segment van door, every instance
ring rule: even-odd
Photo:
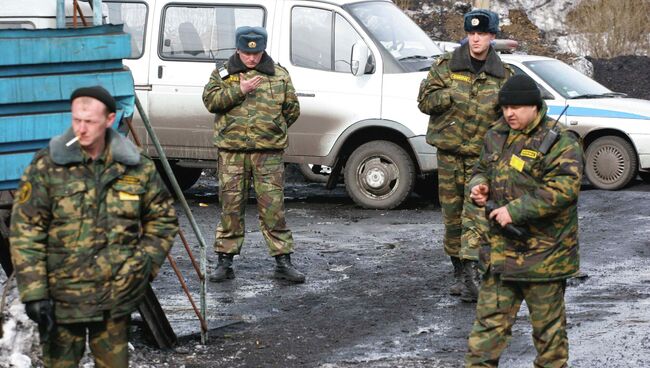
[[[320,161],[328,154],[344,130],[352,124],[361,120],[381,117],[382,66],[376,50],[352,18],[340,8],[326,3],[301,1],[286,3],[283,12],[283,20],[281,38],[276,44],[279,55],[278,61],[289,70],[295,88],[301,105],[301,115],[290,129],[290,143],[286,155],[287,161],[332,164]],[[369,48],[376,65],[373,70],[359,76],[352,75],[350,65],[352,47],[358,41],[365,42]]]

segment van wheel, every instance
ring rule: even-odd
[[[614,136],[607,136],[596,139],[587,149],[586,154],[585,173],[588,180],[597,188],[607,190],[617,190],[622,188],[628,184],[636,175],[638,162],[637,156],[632,145],[622,138]]]
[[[299,169],[306,181],[312,182],[325,183],[329,180],[329,175],[331,172],[331,167],[318,165],[306,164],[299,164]]]
[[[387,141],[373,141],[359,146],[351,155],[345,166],[344,178],[347,191],[351,198],[362,207],[376,209],[392,209],[402,204],[413,190],[415,178],[414,165],[406,151],[394,143]]]
[[[179,185],[181,191],[185,191],[193,186],[197,182],[200,177],[202,172],[202,168],[191,168],[178,166],[175,162],[170,162],[170,166]],[[155,162],[157,169],[169,191],[174,196],[174,191],[168,178],[165,172],[162,164],[159,160],[155,160]]]

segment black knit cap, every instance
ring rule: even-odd
[[[508,79],[499,92],[498,99],[499,105],[530,105],[541,106],[542,102],[541,93],[535,81],[530,76],[523,74],[515,75]]]
[[[96,99],[100,101],[105,104],[109,112],[114,113],[116,112],[116,101],[106,89],[100,86],[93,86],[91,87],[84,87],[76,89],[71,95],[70,100],[72,101],[79,97],[91,97]]]

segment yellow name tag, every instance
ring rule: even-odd
[[[510,162],[510,166],[520,172],[523,170],[525,162],[519,157],[515,155],[512,155]]]
[[[536,151],[525,149],[523,149],[520,153],[521,156],[526,157],[533,159],[537,158],[538,154],[538,152]]]
[[[239,82],[239,76],[237,75],[230,75],[228,78],[229,81],[235,82]]]
[[[468,76],[464,76],[466,75],[452,73],[451,75],[451,79],[465,82],[471,82],[471,78]]]
[[[125,192],[119,192],[119,199],[123,201],[137,201],[139,200],[139,196],[138,195]]]

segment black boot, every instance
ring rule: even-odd
[[[213,273],[209,277],[209,281],[214,282],[220,282],[224,281],[228,279],[232,279],[235,277],[232,265],[233,258],[233,254],[222,253],[218,253],[218,261],[217,266]]]
[[[461,292],[461,301],[469,303],[476,303],[478,296],[478,282],[477,284],[478,276],[477,268],[476,266],[477,262],[469,260],[462,260],[463,270],[463,288]]]
[[[463,266],[461,260],[457,257],[450,256],[454,270],[454,281],[452,285],[449,290],[449,294],[457,296],[461,295],[461,293],[464,287],[463,280]]]
[[[302,283],[305,281],[305,277],[302,273],[295,269],[291,262],[290,254],[285,254],[281,255],[275,256],[276,262],[276,266],[273,278],[281,279],[296,283]]]

